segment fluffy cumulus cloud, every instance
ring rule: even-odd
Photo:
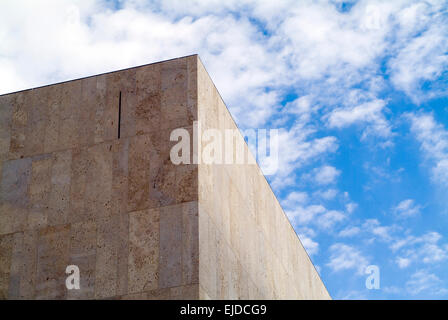
[[[366,129],[363,133],[363,138],[367,137],[370,134],[374,134],[383,137],[389,137],[391,134],[391,128],[383,113],[386,104],[385,101],[378,99],[350,107],[338,108],[334,109],[328,117],[328,123],[330,127],[341,128],[354,124],[364,125]]]
[[[448,261],[448,247],[437,224],[418,224],[422,218],[432,221],[442,209],[430,205],[438,200],[424,198],[424,192],[415,192],[421,166],[431,179],[425,187],[448,186],[448,130],[446,125],[448,52],[448,0],[361,0],[357,1],[269,0],[84,0],[1,0],[0,5],[0,94],[80,77],[198,53],[240,128],[278,128],[278,170],[267,178],[314,263],[321,265],[321,273],[330,288],[341,286],[333,277],[334,273],[342,274],[344,270],[355,271],[357,281],[365,266],[375,259],[392,266],[397,274],[408,272],[406,281],[389,286],[383,294],[401,297],[405,290],[411,296],[422,295],[434,289],[443,294],[444,279],[435,269]],[[370,293],[356,288],[344,289],[340,297],[368,297]],[[417,141],[419,154],[411,154],[407,147]]]
[[[404,268],[407,267],[413,263],[421,263],[428,265],[436,264],[446,260],[448,257],[448,249],[447,245],[442,243],[442,236],[436,232],[432,231],[426,233],[421,236],[416,236],[410,235],[402,237],[398,236],[391,242],[390,249],[397,253],[397,263],[400,268]]]
[[[429,1],[427,2],[417,2],[410,5],[396,15],[397,22],[403,29],[407,31],[398,44],[400,48],[397,55],[391,59],[389,63],[392,82],[399,88],[405,91],[414,101],[419,102],[430,96],[437,96],[443,93],[444,88],[437,85],[434,81],[440,77],[448,65],[448,19],[446,15],[440,13],[440,9],[447,5],[445,1]],[[421,90],[421,85],[425,82],[433,85],[435,90],[426,93]],[[428,24],[429,19],[433,19],[434,23]],[[416,38],[415,34],[420,34]]]
[[[322,185],[334,183],[336,179],[340,174],[340,171],[335,168],[336,167],[326,165],[319,168],[316,168],[313,173],[314,179],[314,181],[318,184]]]
[[[72,1],[68,0],[22,1],[5,0],[0,13],[1,41],[0,47],[2,72],[9,77],[2,77],[2,93],[23,88],[194,53],[200,54],[234,114],[253,126],[263,124],[279,106],[282,94],[292,88],[305,90],[312,100],[323,100],[326,106],[338,109],[330,118],[329,125],[341,126],[359,122],[372,122],[372,132],[385,136],[390,134],[390,128],[382,113],[385,103],[376,96],[384,84],[378,74],[381,67],[379,58],[392,55],[388,68],[397,87],[410,93],[422,81],[431,81],[439,76],[447,62],[446,23],[430,24],[434,19],[443,19],[438,13],[442,8],[443,0],[423,4],[406,1],[382,2],[360,1],[349,11],[343,11],[337,3],[330,1],[276,1],[274,6],[271,1],[195,1],[186,3],[182,1],[106,1],[102,0]],[[304,109],[299,102],[296,107]]]
[[[407,116],[411,123],[411,130],[416,135],[417,139],[420,143],[421,149],[429,162],[431,167],[433,180],[443,185],[448,186],[448,130],[441,124],[436,121],[433,114],[429,113],[409,113]]]
[[[279,150],[278,157],[278,168],[272,182],[274,186],[280,189],[286,186],[290,185],[289,181],[293,178],[294,172],[297,169],[302,167],[318,157],[323,157],[328,154],[334,153],[338,148],[337,140],[334,136],[314,137],[315,129],[301,123],[298,123],[288,130],[280,130],[278,137]]]
[[[444,286],[444,282],[438,277],[434,274],[426,270],[417,270],[406,283],[406,288],[411,295],[422,295],[420,294],[430,291],[431,295],[438,296],[446,294],[448,291]]]
[[[342,237],[351,237],[356,235],[360,233],[361,231],[360,227],[352,226],[351,227],[347,227],[339,232],[339,236]]]
[[[415,200],[411,199],[407,199],[402,201],[395,207],[393,211],[400,217],[406,218],[407,217],[411,217],[419,214],[422,206],[415,204]]]
[[[318,252],[319,246],[318,242],[314,241],[313,239],[316,235],[315,231],[313,229],[305,227],[303,227],[298,230],[298,235],[300,238],[302,244],[305,248],[308,254],[311,256],[315,255]]]
[[[352,270],[356,271],[359,275],[364,274],[366,268],[369,264],[369,261],[367,257],[365,257],[361,251],[354,247],[343,243],[336,243],[329,247],[330,255],[329,261],[326,265],[335,272],[346,270]]]

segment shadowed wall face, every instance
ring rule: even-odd
[[[173,128],[184,127],[189,129],[196,118],[197,83],[196,79],[197,59],[193,56],[1,96],[0,103],[0,298],[188,298],[196,299],[198,294],[197,165],[176,166],[171,163],[169,153],[172,144],[168,139]],[[66,290],[67,265],[77,265],[80,270],[80,290]]]
[[[0,298],[41,299],[45,298],[74,299],[82,298],[165,299],[326,299],[330,297],[257,164],[172,164],[169,151],[177,142],[170,142],[170,135],[174,129],[183,128],[190,134],[191,161],[199,155],[192,146],[196,144],[204,149],[207,142],[192,134],[198,120],[203,129],[238,129],[198,57],[191,56],[6,95],[0,97]],[[65,284],[68,265],[77,265],[80,271],[80,289],[68,290]],[[242,143],[247,157],[252,157],[241,135],[237,134],[236,140]]]

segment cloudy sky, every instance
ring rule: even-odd
[[[175,0],[152,1],[58,0],[25,1],[2,0],[0,4],[0,94],[8,92],[191,54],[199,54],[240,128],[280,128],[280,171],[268,178],[333,298],[392,298],[448,298],[448,2],[443,0],[409,1],[331,1]],[[365,284],[367,265],[377,265],[381,273],[380,290],[367,290]]]

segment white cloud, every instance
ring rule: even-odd
[[[417,270],[406,283],[406,288],[409,293],[413,295],[425,294],[431,296],[435,296],[444,294],[448,293],[447,289],[443,287],[444,285],[443,281],[440,280],[435,274],[431,273],[426,270]]]
[[[351,203],[347,203],[345,207],[346,207],[347,214],[348,213],[350,214],[355,211],[358,206],[358,204],[353,202],[349,202]]]
[[[281,202],[285,209],[285,212],[293,225],[299,226],[302,231],[305,225],[313,224],[320,229],[330,230],[334,225],[346,219],[346,214],[343,212],[335,210],[329,210],[321,204],[308,204],[308,194],[303,192],[298,192],[296,191],[291,193]],[[305,232],[299,231],[303,233]]]
[[[340,292],[336,298],[336,299],[341,300],[367,300],[367,296],[365,291],[357,290],[353,290],[346,292],[347,291]]]
[[[396,261],[399,267],[400,268],[402,269],[408,267],[412,261],[408,258],[397,257]]]
[[[340,175],[340,171],[336,169],[337,168],[330,166],[326,165],[319,168],[314,169],[312,174],[313,178],[313,182],[315,182],[320,185],[324,185],[331,184],[335,182],[337,177]]]
[[[368,219],[364,222],[363,226],[364,230],[370,233],[377,238],[383,241],[389,242],[393,240],[392,232],[397,228],[394,225],[390,226],[384,226],[376,219]]]
[[[404,218],[415,216],[419,214],[420,214],[421,206],[415,204],[415,201],[412,199],[407,199],[402,201],[393,209],[393,210],[395,214],[399,217]]]
[[[294,222],[301,223],[307,223],[312,221],[315,217],[316,216],[325,212],[326,212],[326,208],[324,206],[320,205],[308,205],[310,206],[302,207],[304,206],[299,206],[293,209],[286,209],[286,213],[289,219]]]
[[[294,191],[292,192],[290,192],[286,198],[282,202],[283,205],[288,208],[291,208],[299,204],[303,204],[307,202],[308,200],[308,195],[306,192]]]
[[[398,238],[393,240],[391,246],[392,251],[395,252],[400,251],[399,257],[397,257],[397,264],[402,268],[403,263],[407,266],[413,263],[435,264],[444,261],[448,258],[448,251],[446,245],[439,243],[442,237],[439,233],[431,231],[433,232],[428,232],[421,236],[417,237],[411,235],[403,238]]]
[[[421,90],[421,86],[423,82],[430,82],[436,80],[448,66],[448,31],[446,15],[436,13],[440,5],[444,2],[440,1],[438,5],[430,6],[426,3],[416,3],[401,12],[397,17],[401,25],[405,29],[411,30],[410,35],[420,32],[418,36],[411,38],[408,36],[403,37],[402,42],[402,46],[395,57],[390,60],[389,65],[391,72],[391,79],[393,84],[398,88],[406,92],[417,104],[426,98],[446,93],[444,88],[433,87],[429,93]],[[427,21],[430,16],[432,21]]]
[[[348,12],[341,12],[340,6],[332,1],[265,1],[200,1],[186,2],[177,0],[157,1],[123,0],[114,8],[113,2],[98,0],[45,0],[38,3],[30,1],[6,0],[0,4],[1,66],[0,91],[6,92],[194,53],[199,53],[237,121],[245,126],[263,125],[278,109],[283,95],[286,91],[306,92],[289,109],[292,113],[305,115],[323,108],[327,114],[337,107],[339,112],[356,108],[355,113],[363,114],[370,103],[379,104],[378,94],[384,86],[380,61],[383,57],[393,57],[389,66],[395,84],[410,94],[408,88],[418,87],[421,79],[432,79],[446,68],[446,25],[441,14],[443,4],[435,2],[421,4],[405,1],[383,2],[368,0],[356,2]],[[390,129],[380,110],[346,122],[373,120],[369,134],[388,135]]]
[[[337,243],[332,245],[329,249],[330,253],[330,260],[326,265],[335,272],[345,270],[355,269],[357,273],[361,275],[365,272],[365,268],[369,265],[368,259],[357,249],[352,246],[345,244],[341,243]]]
[[[331,128],[343,128],[355,124],[365,124],[368,126],[363,133],[364,138],[373,133],[378,136],[386,138],[391,136],[391,126],[385,118],[383,113],[386,103],[382,100],[379,99],[371,101],[352,107],[337,108],[330,113],[328,117],[328,126]]]
[[[329,210],[317,218],[317,223],[319,227],[325,229],[329,229],[335,225],[337,223],[342,221],[347,218],[346,217],[346,216],[343,212],[335,210]]]
[[[361,231],[362,230],[358,227],[354,226],[352,227],[348,227],[340,231],[338,235],[341,237],[351,237],[356,235],[360,233]]]
[[[324,156],[325,154],[335,152],[338,147],[337,141],[335,137],[328,136],[320,138],[313,138],[312,135],[314,134],[315,130],[302,123],[297,123],[289,130],[280,130],[278,136],[279,146],[279,153],[278,157],[279,161],[277,173],[272,182],[273,187],[281,189],[287,186],[285,183],[285,178],[291,177],[293,171],[319,156]]]
[[[313,193],[314,196],[326,200],[331,200],[335,198],[338,194],[338,190],[331,188],[329,189],[324,191],[320,190]]]
[[[302,244],[310,256],[317,254],[317,253],[319,249],[319,244],[311,238],[316,235],[314,231],[315,230],[313,230],[309,228],[301,228],[298,232],[299,239],[300,239]]]

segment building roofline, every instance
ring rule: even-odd
[[[140,65],[121,69],[110,71],[105,72],[88,76],[72,79],[44,85],[39,86],[20,90],[7,93],[0,94],[0,97],[12,94],[14,94],[26,91],[38,89],[51,86],[85,79],[100,76],[109,74],[133,69],[147,66],[156,64],[163,63],[179,59],[183,59],[194,56],[198,56],[198,54],[190,54],[192,55],[188,55],[169,59],[153,62]]]

